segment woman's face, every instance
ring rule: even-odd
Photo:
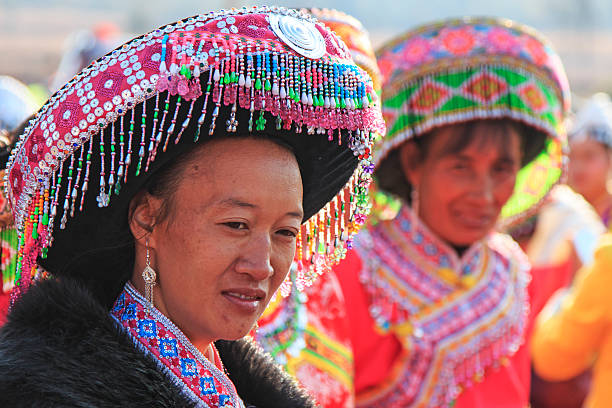
[[[570,143],[570,148],[568,172],[568,181],[571,187],[577,192],[585,197],[588,201],[592,201],[606,192],[606,185],[610,168],[610,157],[609,153],[603,144],[591,139],[584,139],[576,141]]]
[[[224,139],[211,142],[199,150],[186,168],[174,193],[168,215],[164,221],[154,226],[149,238],[152,265],[158,276],[154,299],[155,306],[168,317],[197,345],[220,339],[237,339],[248,333],[287,274],[295,253],[296,239],[303,217],[301,176],[295,157],[291,152],[267,140],[253,139]],[[134,212],[134,218],[152,216],[160,207],[160,199],[147,196]],[[143,238],[137,242],[136,263],[133,279],[139,289],[145,288],[141,275],[145,257]]]
[[[473,127],[474,135],[470,143],[458,152],[449,152],[444,148],[463,130],[455,126],[446,126],[428,136],[433,138],[424,156],[417,160],[412,152],[417,146],[413,144],[407,144],[402,148],[409,151],[402,152],[402,164],[406,176],[418,193],[418,210],[420,219],[439,237],[453,246],[468,246],[483,238],[493,229],[503,206],[513,193],[516,175],[520,167],[521,158],[520,135],[511,127],[501,128],[497,123],[480,122]],[[506,135],[500,134],[505,131]]]

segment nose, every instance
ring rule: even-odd
[[[264,234],[256,236],[254,234],[243,247],[240,256],[236,265],[237,272],[246,274],[258,281],[262,281],[271,277],[274,272],[271,262],[271,241],[269,236]]]
[[[495,186],[495,182],[492,176],[487,174],[481,174],[483,175],[476,176],[474,182],[471,196],[475,202],[479,205],[489,205],[494,203],[495,197],[494,192]]]

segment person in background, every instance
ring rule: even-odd
[[[569,173],[568,184],[591,204],[600,216],[606,228],[610,228],[612,220],[612,196],[608,190],[608,183],[612,166],[612,103],[609,96],[603,93],[599,93],[592,96],[587,102],[583,108],[579,110],[568,133],[570,148]]]
[[[285,298],[278,296],[271,303],[258,322],[259,327],[254,337],[280,364],[304,386],[322,408],[354,408],[353,361],[345,303],[338,280],[334,272],[330,270],[320,276],[314,284],[300,292],[294,285],[290,294]],[[374,52],[367,32],[358,20],[342,12],[336,10],[315,8],[302,10],[314,16],[337,34],[347,45],[355,62],[371,76],[375,90],[380,91],[380,76]]]
[[[557,290],[570,286],[578,269],[582,266],[590,264],[600,236],[605,232],[605,228],[598,215],[584,198],[565,185],[557,185],[552,191],[536,214],[519,224],[512,227],[509,232],[525,251],[531,264],[531,281],[529,287],[530,310],[531,314],[527,337],[528,341],[535,318],[550,298]],[[588,392],[590,384],[590,372],[586,372],[576,377],[560,382],[545,381],[532,371],[530,399],[532,408],[580,408]]]
[[[559,185],[554,187],[535,214],[524,221],[509,228],[508,232],[521,246],[527,255],[531,264],[530,302],[531,306],[531,315],[534,319],[551,296],[559,289],[570,285],[578,269],[591,263],[598,239],[606,230],[599,216],[585,199],[566,185]]]
[[[520,248],[509,236],[495,232],[496,225],[522,220],[560,179],[563,160],[564,118],[569,109],[569,86],[560,60],[546,41],[533,30],[504,19],[466,18],[439,22],[415,29],[390,41],[376,52],[383,79],[381,104],[389,133],[375,155],[375,178],[378,188],[402,199],[402,206],[394,219],[381,221],[359,233],[345,260],[335,268],[346,301],[355,363],[356,406],[361,407],[387,407],[525,408],[529,401],[530,357],[524,345],[528,316],[529,263]]]
[[[64,46],[64,50],[57,68],[51,79],[49,88],[52,93],[56,91],[67,82],[75,75],[92,62],[118,46],[128,39],[120,30],[118,26],[111,22],[102,22],[97,24],[91,29],[80,30],[73,33],[66,39]]]
[[[136,38],[94,62],[64,86],[41,108],[24,132],[9,161],[5,179],[19,236],[14,304],[0,333],[0,406],[175,407],[315,407],[315,403],[275,362],[246,337],[287,275],[292,261],[297,263],[296,283],[307,285],[344,254],[345,247],[364,218],[372,166],[367,153],[372,147],[375,132],[384,134],[384,124],[370,77],[354,64],[344,43],[316,19],[294,10],[265,6],[211,12],[186,18]]]
[[[531,349],[535,371],[542,379],[556,382],[570,380],[592,368],[591,388],[583,406],[587,408],[606,408],[612,406],[612,390],[609,386],[612,382],[612,299],[610,295],[612,288],[612,235],[608,233],[601,238],[592,263],[578,272],[576,279],[570,288],[560,290],[553,296],[537,318],[531,342]]]

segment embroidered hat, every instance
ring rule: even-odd
[[[593,139],[601,143],[607,147],[612,149],[612,102],[609,95],[604,93],[597,93],[590,98],[586,103],[583,108],[578,111],[571,125],[568,135],[570,141],[577,141],[589,138]]]
[[[378,66],[374,49],[370,40],[369,34],[360,21],[352,16],[340,11],[333,9],[321,8],[311,8],[302,10],[312,15],[338,35],[346,44],[355,63],[369,74],[373,82],[375,90],[380,93],[381,87],[381,75]]]
[[[388,127],[388,135],[375,156],[377,169],[379,175],[390,152],[407,140],[420,136],[438,127],[472,120],[506,118],[521,122],[533,129],[526,151],[536,152],[525,158],[523,167],[518,175],[514,193],[502,210],[502,222],[508,225],[519,221],[536,207],[563,175],[565,136],[563,122],[570,105],[569,85],[559,57],[552,49],[549,43],[533,30],[508,20],[491,18],[464,18],[444,21],[415,29],[393,40],[377,51],[378,61],[383,77],[383,114]]]
[[[344,254],[354,232],[364,222],[368,208],[367,192],[373,166],[369,161],[373,132],[384,133],[384,126],[370,77],[354,64],[343,41],[311,17],[297,11],[272,7],[224,10],[196,16],[173,23],[128,42],[90,65],[52,96],[25,131],[8,164],[7,186],[20,238],[17,271],[18,291],[26,289],[39,263],[52,274],[74,274],[101,292],[117,289],[126,277],[111,269],[98,276],[90,276],[81,264],[82,260],[108,262],[134,251],[120,251],[122,238],[129,233],[126,219],[129,201],[158,169],[201,141],[236,134],[258,134],[283,141],[293,147],[303,179],[305,216],[297,246],[298,279],[308,282]]]

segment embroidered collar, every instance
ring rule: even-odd
[[[133,339],[137,347],[156,360],[160,368],[169,375],[188,397],[192,399],[198,406],[205,407],[245,408],[233,384],[223,371],[219,369],[204,356],[170,320],[155,308],[146,309],[146,301],[134,288],[131,284],[127,283],[111,310],[111,315],[127,332]],[[213,347],[217,364],[221,362],[217,352]]]
[[[356,241],[356,247],[364,264],[360,277],[368,294],[370,314],[381,332],[394,334],[403,345],[403,351],[385,384],[358,397],[358,405],[394,407],[432,407],[449,406],[462,390],[483,379],[488,368],[496,366],[515,353],[522,342],[527,313],[526,287],[528,282],[528,264],[518,245],[507,236],[493,233],[470,247],[460,258],[452,248],[439,239],[405,206],[394,220],[381,223],[361,233]]]

